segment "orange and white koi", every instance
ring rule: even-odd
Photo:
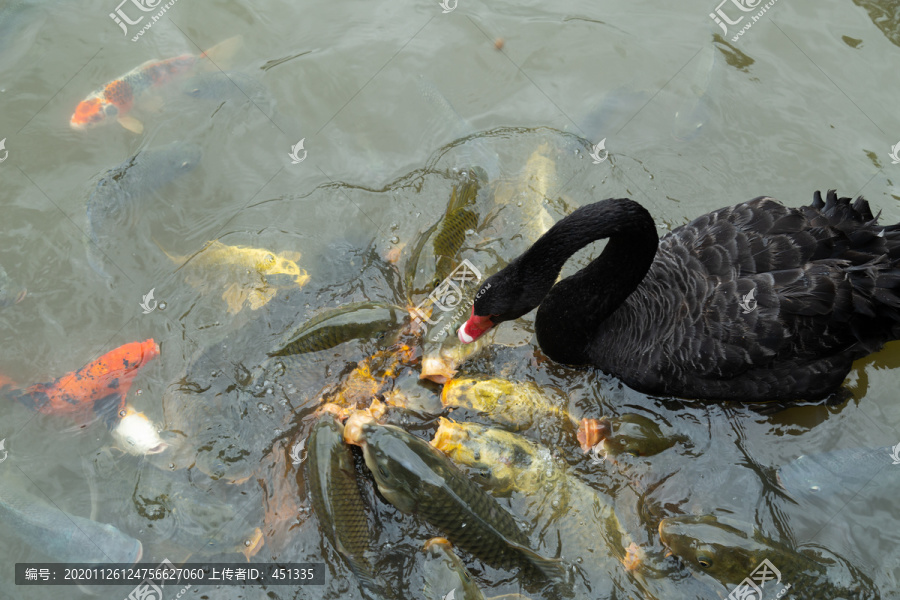
[[[241,36],[235,36],[220,43],[200,55],[187,54],[163,60],[152,60],[144,63],[124,75],[113,80],[93,92],[80,102],[70,120],[70,126],[74,129],[81,131],[116,121],[130,131],[141,134],[144,125],[130,113],[137,99],[151,91],[181,80],[195,72],[201,63],[207,63],[209,68],[215,68],[217,64],[233,55],[241,45]]]
[[[125,344],[107,353],[78,370],[67,374],[51,382],[35,384],[23,389],[8,378],[0,375],[0,391],[17,398],[24,404],[43,414],[69,415],[78,420],[83,420],[93,412],[107,419],[116,419],[125,407],[125,398],[138,371],[159,354],[159,347],[152,338],[144,341]]]

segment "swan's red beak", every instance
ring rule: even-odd
[[[461,342],[465,344],[473,342],[495,325],[491,320],[491,316],[478,316],[474,314],[474,308],[473,306],[471,317],[458,329],[458,336]]]

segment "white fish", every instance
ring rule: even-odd
[[[125,410],[125,414],[111,431],[120,450],[137,456],[156,454],[164,451],[169,445],[159,437],[158,429],[152,421],[142,413],[136,411],[128,405]]]

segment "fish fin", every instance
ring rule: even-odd
[[[295,262],[301,259],[301,253],[296,251],[285,251],[281,252],[279,256],[287,260]]]
[[[130,131],[137,134],[142,134],[144,127],[140,120],[132,116],[128,115],[123,115],[118,118],[118,122],[121,126]]]
[[[241,309],[244,302],[248,295],[237,283],[231,283],[227,287],[222,296],[228,306],[228,314],[237,314]]]
[[[514,547],[525,556],[530,564],[541,573],[545,576],[551,579],[568,584],[571,583],[567,563],[561,559],[557,558],[545,558],[536,552],[525,546],[511,541],[506,541],[510,546]]]
[[[229,62],[243,46],[243,38],[241,34],[228,38],[210,48],[199,56],[202,60],[204,58],[209,59],[203,69],[210,70],[217,68],[222,69],[226,68]]]
[[[186,262],[189,257],[187,256],[179,256],[173,255],[167,252],[157,240],[151,235],[151,239],[156,246],[171,260],[178,265],[182,265]]]
[[[253,290],[248,296],[251,310],[257,310],[266,304],[275,296],[276,292],[275,289],[267,288],[263,290]]]

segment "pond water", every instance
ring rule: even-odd
[[[154,339],[161,353],[138,373],[125,401],[156,424],[168,448],[142,457],[120,451],[104,422],[36,412],[7,388],[0,392],[1,485],[42,498],[66,513],[108,523],[143,543],[143,563],[218,560],[252,562],[326,562],[325,587],[193,586],[181,598],[362,598],[363,591],[312,515],[296,444],[305,440],[325,391],[337,389],[359,362],[385,348],[386,338],[355,339],[282,368],[268,356],[297,326],[325,311],[364,301],[403,306],[423,300],[415,288],[435,270],[427,255],[418,274],[414,248],[442,218],[463,171],[477,165],[487,179],[478,191],[476,228],[467,233],[459,255],[489,274],[519,254],[540,232],[540,218],[558,219],[576,207],[608,197],[629,197],[649,208],[661,234],[713,209],[768,194],[793,207],[810,202],[814,191],[836,188],[842,196],[864,195],[885,223],[900,222],[900,197],[892,192],[900,127],[893,103],[900,92],[900,15],[889,0],[680,2],[398,2],[394,3],[177,0],[154,22],[165,3],[6,0],[0,7],[0,265],[24,299],[0,310],[0,375],[23,387],[54,380],[129,342]],[[656,533],[660,518],[684,514],[713,514],[741,519],[787,545],[827,557],[834,580],[871,579],[883,598],[900,597],[900,513],[895,503],[900,467],[888,464],[863,483],[846,482],[814,500],[791,499],[778,485],[776,470],[803,455],[898,444],[900,349],[895,343],[855,365],[845,385],[848,393],[832,402],[764,410],[735,403],[711,404],[645,396],[600,372],[568,369],[539,359],[530,316],[499,327],[495,346],[475,355],[460,371],[555,386],[564,392],[560,406],[579,418],[639,412],[682,440],[654,457],[596,462],[553,428],[534,426],[521,433],[545,444],[617,511],[632,538],[661,569],[646,585],[620,572],[577,581],[573,597],[722,598],[732,589],[671,563]],[[438,531],[386,503],[357,459],[374,541],[376,566],[396,598],[423,598],[424,542]],[[182,76],[143,91],[126,119],[79,131],[68,124],[78,105],[95,91],[146,63],[204,52]],[[25,543],[8,523],[0,523],[0,599],[126,598],[131,587],[93,588],[14,586],[14,563],[47,561],[41,538]],[[554,595],[525,587],[517,576],[461,554],[487,597],[520,591],[535,599]],[[205,246],[212,241],[290,260],[306,274],[271,273],[264,282],[233,250],[216,260]],[[418,381],[418,366],[402,368],[387,384],[434,407],[441,387]],[[112,169],[159,149],[163,159],[148,161],[107,204],[97,201],[100,180],[123,181]],[[539,522],[523,522],[536,549],[551,557],[571,541],[541,537]],[[430,440],[438,415],[421,413],[406,428]],[[514,515],[523,500],[515,494],[497,500]],[[578,255],[567,273],[599,252],[597,245]],[[543,170],[527,171],[533,156],[544,157]],[[166,587],[164,599],[175,598],[181,588]]]

